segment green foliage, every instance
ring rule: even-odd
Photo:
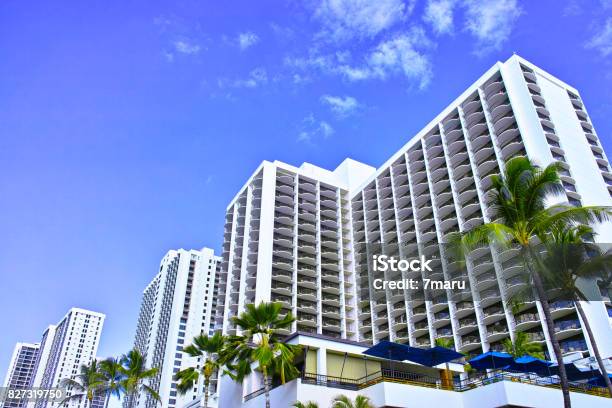
[[[125,377],[123,381],[123,386],[128,397],[130,397],[130,405],[134,404],[134,398],[140,391],[157,401],[160,400],[159,394],[148,383],[157,376],[159,370],[157,367],[151,368],[146,368],[145,362],[143,356],[137,349],[133,349],[121,358],[122,370]]]
[[[311,401],[307,401],[306,403],[299,402],[295,402],[292,406],[295,408],[319,408],[318,404],[315,402]]]
[[[65,388],[72,393],[62,401],[60,405],[73,400],[79,400],[86,399],[90,404],[94,397],[103,393],[104,385],[104,378],[100,371],[97,360],[93,360],[89,365],[81,365],[79,374],[71,378],[64,379],[60,382],[60,386]]]
[[[373,404],[370,401],[368,397],[361,395],[357,396],[354,401],[344,395],[337,395],[334,399],[332,403],[331,408],[374,408]]]
[[[543,347],[540,343],[530,342],[527,334],[523,332],[517,332],[515,335],[515,342],[508,338],[503,341],[502,344],[504,351],[516,358],[521,357],[525,355],[529,355],[540,359],[544,359]]]

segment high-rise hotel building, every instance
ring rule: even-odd
[[[193,390],[183,395],[178,394],[175,375],[179,370],[190,367],[200,368],[202,363],[199,358],[193,358],[181,352],[184,346],[190,344],[193,338],[201,334],[210,335],[215,331],[214,310],[216,310],[216,294],[217,270],[220,264],[220,258],[214,255],[213,249],[204,248],[200,250],[171,250],[162,259],[158,273],[144,291],[137,327],[135,346],[145,357],[146,367],[159,367],[159,372],[150,385],[161,397],[160,403],[144,395],[137,396],[137,406],[143,408],[152,408],[160,404],[162,408],[181,407],[203,392],[203,380],[196,384]],[[216,379],[211,384],[211,395],[216,392]]]
[[[44,388],[59,388],[63,379],[73,378],[80,373],[80,366],[90,364],[96,357],[105,316],[104,314],[78,308],[72,308],[57,325],[51,326],[44,332],[36,363],[36,372],[33,378],[32,386]],[[35,404],[35,408],[58,407],[59,403],[40,400]],[[80,400],[76,399],[68,403],[71,408],[84,407],[88,402],[84,399]]]
[[[4,382],[3,387],[13,389],[24,389],[30,387],[31,382],[35,372],[36,361],[40,348],[40,343],[31,344],[29,343],[17,343],[14,350]],[[26,401],[22,400],[5,398],[4,402],[0,400],[0,406],[7,408],[21,408],[27,405]]]
[[[422,255],[436,257],[451,233],[492,221],[495,215],[489,193],[492,176],[501,172],[509,159],[520,154],[543,166],[555,161],[562,163],[561,177],[568,202],[575,205],[612,205],[612,175],[610,165],[578,91],[516,55],[490,69],[377,170],[349,159],[332,172],[307,164],[298,168],[278,162],[264,162],[227,207],[217,319],[226,334],[236,332],[230,318],[240,313],[249,302],[278,301],[297,318],[291,330],[375,343],[384,339],[420,346],[432,346],[436,338],[452,338],[457,349],[471,354],[501,348],[501,342],[521,331],[551,350],[540,305],[534,301],[512,308],[508,295],[526,283],[516,275],[521,271],[511,250],[482,249],[472,253],[467,262],[468,282],[459,302],[451,291],[441,290],[432,297],[411,297],[410,291],[372,291],[371,251],[373,245],[395,245],[401,249],[412,248]],[[590,347],[573,303],[559,300],[551,305],[556,333],[564,352],[587,352]],[[603,356],[612,355],[612,334],[604,302],[584,303]],[[452,279],[456,273],[452,264],[440,259],[431,277],[426,271],[419,277]],[[598,227],[599,242],[612,242],[612,227],[608,224]]]

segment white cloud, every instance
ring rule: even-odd
[[[428,86],[432,76],[432,70],[430,58],[418,50],[432,47],[433,45],[422,29],[414,28],[408,32],[386,41],[381,42],[366,58],[365,64],[357,67],[345,65],[339,67],[339,71],[350,81],[356,81],[368,79],[379,79],[384,80],[391,76],[402,75],[408,79],[418,82],[420,90]]]
[[[428,0],[423,18],[423,20],[431,25],[433,30],[437,34],[445,34],[452,33],[454,28],[453,17],[453,9],[455,5],[455,0]]]
[[[245,50],[253,46],[258,43],[260,39],[258,35],[252,32],[245,32],[239,34],[237,39],[237,43],[239,47],[241,50]]]
[[[499,49],[503,43],[509,38],[516,20],[522,14],[522,10],[515,0],[491,0],[487,1],[477,0],[466,0],[465,4],[466,10],[465,9],[466,28],[477,40],[475,53],[481,55],[493,50]]]
[[[218,86],[221,88],[231,87],[236,88],[256,88],[260,86],[264,85],[268,82],[268,78],[267,71],[263,68],[260,67],[252,70],[246,78],[242,78],[231,80],[224,78],[218,79]]]
[[[597,31],[593,37],[585,44],[586,48],[590,49],[594,49],[599,52],[602,57],[606,57],[612,54],[612,17],[609,17],[603,26],[599,27]]]
[[[371,38],[401,21],[411,12],[414,1],[410,1],[408,7],[403,0],[321,0],[314,13],[314,17],[322,23],[323,28],[319,35],[323,39],[334,42],[340,42],[353,39]]]
[[[328,122],[316,119],[312,113],[303,119],[299,127],[299,132],[296,140],[299,142],[313,145],[316,139],[322,138],[326,139],[332,136],[335,132],[332,126]]]
[[[197,54],[201,51],[201,47],[197,44],[190,42],[186,40],[178,40],[174,42],[174,49],[179,53],[189,55]]]
[[[343,97],[339,96],[324,95],[321,98],[322,103],[326,104],[334,113],[340,117],[345,117],[350,115],[354,113],[360,106],[358,102],[354,97],[348,96]]]
[[[412,28],[406,32],[379,43],[357,61],[347,52],[338,52],[322,55],[311,52],[308,57],[286,57],[284,63],[288,67],[305,71],[317,70],[326,74],[339,75],[352,82],[376,79],[383,80],[393,76],[402,75],[411,81],[416,81],[421,89],[427,86],[432,76],[432,68],[430,58],[425,52],[436,45],[427,38],[424,30],[420,28]]]

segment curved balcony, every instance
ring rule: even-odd
[[[508,113],[512,114],[512,109],[511,105],[508,103],[506,104],[501,104],[492,110],[491,115],[491,120],[494,124],[495,123],[500,119],[503,117],[508,115]]]
[[[477,111],[481,106],[481,104],[479,99],[478,99],[471,101],[467,102],[463,105],[463,109],[464,115],[468,115],[473,112]]]
[[[470,128],[477,123],[484,120],[484,111],[480,110],[469,114],[465,116],[465,122],[466,128]]]
[[[540,106],[545,106],[545,100],[541,96],[536,94],[532,94],[532,99],[536,105],[537,107],[538,103]]]
[[[501,132],[497,137],[499,147],[500,146],[504,146],[513,141],[520,141],[520,133],[517,126],[512,126]]]
[[[505,318],[504,309],[500,306],[495,306],[487,308],[483,311],[484,318],[483,316],[483,324],[488,325],[501,320]]]
[[[493,125],[495,133],[496,134],[501,134],[502,132],[516,123],[516,119],[512,113],[508,113],[507,115],[500,118],[496,121],[495,121]]]
[[[490,109],[491,110],[502,104],[508,103],[508,99],[507,95],[505,91],[504,91],[493,94],[488,99],[489,110]]]
[[[555,322],[554,326],[555,330],[555,335],[558,340],[562,340],[576,335],[581,333],[582,329],[580,323],[576,318],[572,320],[567,320]]]
[[[486,338],[489,343],[498,341],[504,338],[509,337],[509,333],[508,328],[504,326],[499,327],[487,328],[486,334]]]
[[[470,137],[471,140],[474,140],[475,138],[483,133],[488,132],[488,127],[485,121],[477,123],[467,130]]]
[[[446,133],[445,135],[446,137],[446,141],[449,146],[459,141],[463,140],[463,132],[461,128],[458,128]]]
[[[515,317],[515,331],[523,331],[540,325],[540,316],[536,313],[525,313]]]
[[[501,153],[504,160],[507,160],[517,153],[523,148],[523,144],[520,142],[512,142],[507,145],[502,149]]]
[[[503,81],[499,80],[501,81],[496,81],[489,84],[484,88],[484,93],[487,100],[491,98],[494,94],[498,93],[504,89]]]
[[[443,123],[443,126],[445,133],[449,133],[453,130],[459,128],[461,124],[459,118],[453,118]]]
[[[534,94],[534,92],[537,96],[537,94],[541,94],[541,89],[537,84],[533,83],[527,83],[527,85],[530,91],[530,93]]]
[[[458,327],[457,331],[459,335],[463,335],[467,333],[476,329],[477,329],[478,325],[477,320],[474,318],[465,318],[458,321]]]

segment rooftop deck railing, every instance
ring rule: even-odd
[[[498,370],[464,380],[456,380],[451,384],[444,384],[441,378],[433,377],[411,372],[387,369],[383,369],[357,379],[343,377],[322,375],[314,373],[303,373],[301,377],[302,383],[349,390],[360,390],[382,382],[391,382],[456,392],[463,392],[487,385],[502,381],[507,381],[544,387],[560,389],[560,380],[555,377],[541,377],[530,374]],[[570,391],[602,397],[611,398],[607,389],[586,383],[570,382]],[[245,401],[256,397],[264,393],[263,388],[244,396]]]

